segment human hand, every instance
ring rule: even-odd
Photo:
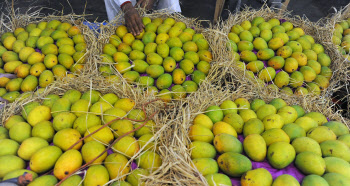
[[[124,11],[125,23],[129,31],[135,36],[140,34],[143,30],[144,26],[140,17],[138,13],[131,3],[127,3],[122,7],[123,13]]]
[[[154,4],[155,0],[139,0],[136,4],[135,6],[140,6],[141,8],[145,8],[147,10],[151,10]]]

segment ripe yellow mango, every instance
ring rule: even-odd
[[[82,156],[78,150],[73,150],[73,149],[65,152],[60,156],[55,164],[53,172],[56,178],[60,179],[60,180],[64,178],[69,174],[74,171],[80,168],[83,162]]]

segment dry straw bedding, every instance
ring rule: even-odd
[[[67,22],[73,25],[78,27],[81,31],[87,45],[85,56],[86,64],[85,62],[84,67],[80,72],[80,74],[74,74],[76,75],[87,76],[92,77],[98,74],[94,66],[92,60],[93,51],[95,51],[96,45],[96,37],[94,32],[87,26],[83,24],[84,19],[84,15],[79,15],[71,14],[62,16],[58,15],[59,12],[53,10],[54,15],[45,16],[40,13],[41,9],[32,12],[32,10],[30,7],[25,14],[20,14],[18,9],[14,10],[9,7],[7,12],[2,12],[0,16],[0,35],[7,32],[13,32],[17,28],[21,27],[25,28],[28,24],[33,23],[38,23],[42,21],[46,21],[48,22],[52,20],[58,20],[62,22]],[[25,94],[30,94],[29,98],[33,96],[33,92],[29,92]],[[0,107],[4,103],[0,101]],[[23,96],[24,94],[20,95]]]
[[[156,10],[150,14],[148,14],[142,9],[138,9],[139,13],[141,17],[148,17],[152,19],[159,18],[165,19],[169,17],[174,19],[178,22],[180,21],[185,23],[187,27],[194,29],[198,33],[202,33],[204,37],[209,43],[209,50],[212,54],[211,69],[206,78],[208,81],[215,80],[220,72],[214,71],[213,68],[219,61],[221,53],[221,48],[215,45],[215,37],[216,33],[215,30],[208,28],[206,29],[202,27],[201,22],[206,20],[200,21],[194,18],[188,18],[178,13],[168,13],[168,10],[165,9],[161,10]],[[103,48],[105,44],[109,43],[109,39],[111,35],[115,34],[116,28],[119,26],[124,24],[124,17],[121,13],[116,16],[114,20],[105,25],[100,25],[102,26],[95,30],[97,37],[97,45],[95,53],[92,57],[96,63],[94,68],[98,69],[101,65],[110,65],[111,68],[114,74],[118,76],[122,81],[126,82],[120,73],[115,69],[114,64],[116,63],[105,63],[101,62],[101,58],[100,55],[103,54]],[[138,87],[134,90],[142,91],[144,89]]]
[[[155,100],[153,98],[146,95],[137,93],[130,89],[130,87],[122,84],[111,84],[104,80],[104,78],[98,77],[92,79],[84,76],[80,76],[74,79],[70,78],[66,78],[62,80],[56,81],[43,92],[27,99],[21,102],[22,103],[15,102],[15,104],[8,104],[5,106],[0,114],[0,125],[2,125],[11,115],[20,114],[24,104],[35,101],[42,102],[48,94],[63,95],[67,90],[74,89],[83,93],[90,90],[96,90],[102,93],[102,95],[109,93],[113,93],[122,98],[129,98],[135,100],[135,109],[142,109],[144,107],[147,117],[153,117],[151,118],[156,124],[154,130],[155,131],[153,139],[146,144],[152,142],[159,147],[156,151],[161,157],[163,161],[167,159],[167,144],[165,143],[172,133],[169,123],[170,119],[174,119],[176,109],[173,104],[165,104],[160,100]],[[155,181],[155,176],[164,175],[163,170],[167,170],[168,164],[163,163],[159,169],[143,179],[148,183]],[[128,161],[130,163],[140,156],[143,152],[141,150]],[[114,182],[119,178],[115,178]]]
[[[334,92],[341,88],[342,84],[338,83],[346,77],[346,66],[333,47],[328,44],[331,42],[331,37],[329,25],[321,26],[320,23],[311,23],[306,17],[292,16],[291,17],[290,12],[276,12],[264,5],[261,9],[255,10],[248,7],[242,11],[234,14],[229,15],[228,19],[214,26],[212,31],[213,35],[208,39],[211,40],[212,47],[218,48],[220,52],[218,62],[215,66],[214,64],[212,71],[220,72],[220,76],[215,80],[217,84],[221,85],[228,81],[235,81],[236,83],[247,82],[248,86],[253,86],[262,94],[266,94],[277,95],[281,94],[290,97],[296,98],[301,96],[291,95],[287,95],[278,91],[270,89],[265,86],[258,86],[256,79],[251,78],[248,74],[237,67],[234,63],[231,52],[226,48],[226,44],[229,40],[227,36],[232,26],[236,24],[241,24],[245,19],[250,21],[257,16],[263,17],[266,21],[272,18],[283,19],[292,23],[296,27],[302,28],[306,34],[311,35],[315,40],[315,42],[323,45],[325,49],[325,53],[329,55],[332,61],[330,67],[333,72],[329,87],[324,91],[322,91],[320,96],[309,95],[303,96],[308,99],[326,99],[331,97]]]
[[[350,18],[350,3],[331,17],[326,18],[322,20],[327,27],[329,27],[330,31],[322,33],[328,38],[327,42],[325,42],[325,45],[329,45],[327,46],[332,49],[337,56],[344,65],[342,67],[347,70],[345,70],[345,75],[341,81],[342,85],[343,83],[343,88],[339,91],[341,95],[344,95],[344,97],[341,97],[341,101],[347,103],[347,107],[348,112],[347,113],[347,117],[350,118],[350,66],[350,62],[349,60],[344,58],[341,54],[337,48],[333,43],[331,39],[333,35],[333,32],[335,24],[338,23],[343,20]]]
[[[167,182],[170,182],[175,185],[207,185],[205,178],[195,169],[191,166],[192,162],[191,157],[191,150],[188,148],[191,142],[188,135],[189,128],[192,124],[194,118],[199,114],[203,113],[210,105],[219,105],[224,101],[228,99],[230,100],[234,100],[238,98],[245,98],[251,101],[258,98],[268,102],[275,98],[281,98],[285,100],[288,105],[299,105],[303,107],[306,112],[319,112],[325,115],[328,119],[333,120],[340,121],[347,125],[350,129],[350,120],[342,117],[339,113],[335,113],[332,107],[334,106],[330,101],[324,102],[320,102],[316,100],[308,100],[303,98],[295,99],[291,97],[286,97],[282,95],[277,95],[277,96],[266,94],[261,94],[257,91],[253,90],[256,88],[246,84],[241,85],[239,89],[235,89],[235,91],[231,91],[228,89],[215,87],[208,82],[205,82],[201,85],[200,90],[189,96],[186,101],[183,101],[175,120],[171,123],[171,126],[174,130],[171,137],[167,138],[167,153],[165,161],[167,164],[171,165],[166,177],[159,177],[159,184]]]

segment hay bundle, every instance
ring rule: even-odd
[[[146,95],[135,92],[129,87],[125,85],[114,83],[110,83],[101,77],[91,78],[87,76],[80,76],[76,78],[66,78],[56,81],[43,92],[30,97],[22,101],[17,101],[12,104],[7,104],[0,113],[0,125],[3,125],[10,116],[20,113],[24,105],[33,101],[42,102],[46,96],[50,94],[63,95],[67,90],[74,89],[83,92],[91,90],[97,90],[103,94],[112,93],[116,94],[119,98],[129,98],[135,101],[135,108],[144,110],[148,119],[152,119],[155,123],[154,130],[154,135],[151,140],[146,143],[147,144],[152,142],[159,148],[149,149],[157,152],[163,160],[167,158],[163,156],[164,142],[165,138],[168,138],[171,129],[167,122],[169,122],[169,118],[174,118],[175,112],[170,112],[175,106],[171,104],[165,105],[163,101],[159,100],[154,100],[153,98]],[[145,177],[145,181],[150,181],[154,180],[154,175],[158,174],[167,166],[164,162],[161,168]],[[139,152],[129,159],[129,165],[137,158],[144,153],[141,148]],[[78,171],[77,174],[85,173],[86,168]],[[121,176],[111,181],[108,183],[121,179]]]
[[[281,98],[285,100],[288,105],[299,105],[304,108],[306,112],[319,112],[325,115],[328,119],[343,122],[350,130],[350,120],[343,118],[339,112],[334,112],[332,103],[329,101],[322,102],[314,100],[310,100],[302,98],[296,99],[279,95],[275,96],[267,94],[260,94],[254,87],[249,84],[244,84],[237,89],[234,86],[230,87],[218,88],[205,81],[199,91],[192,94],[188,97],[187,101],[182,102],[183,106],[171,124],[173,129],[175,129],[171,137],[167,138],[167,160],[168,160],[167,164],[171,165],[168,171],[167,178],[167,182],[176,185],[207,185],[205,178],[193,167],[191,157],[191,151],[189,148],[190,141],[188,133],[189,132],[189,128],[193,123],[193,119],[199,114],[204,113],[205,109],[212,105],[219,105],[224,101],[228,99],[230,100],[234,100],[238,98],[245,98],[251,101],[257,98],[264,100],[267,103],[275,98]],[[229,89],[236,89],[233,91],[229,91]]]
[[[350,63],[349,59],[344,58],[344,57],[339,51],[337,47],[333,44],[332,40],[334,29],[335,24],[338,23],[343,20],[350,18],[350,4],[349,4],[336,13],[331,17],[328,17],[322,20],[327,28],[328,28],[328,30],[320,32],[321,37],[324,38],[324,42],[327,47],[334,51],[334,54],[339,60],[342,64],[338,67],[343,69],[342,72],[340,82],[343,86],[342,88],[341,88],[335,93],[337,98],[340,102],[344,102],[345,106],[347,109],[346,117],[350,118],[350,103],[349,105],[350,99]]]
[[[264,5],[260,10],[256,10],[246,7],[243,11],[229,15],[228,19],[220,24],[215,25],[213,29],[213,33],[209,38],[209,40],[214,41],[212,47],[220,48],[219,62],[214,65],[212,71],[220,72],[220,75],[214,82],[219,85],[225,84],[229,81],[233,81],[238,85],[245,82],[249,82],[250,86],[255,86],[255,88],[263,94],[268,94],[275,95],[282,94],[286,96],[290,96],[299,99],[296,97],[304,97],[310,99],[322,99],[330,97],[334,91],[338,90],[342,86],[339,82],[340,80],[345,78],[344,64],[338,57],[334,50],[327,45],[329,37],[325,37],[320,33],[326,33],[330,28],[320,26],[320,23],[311,23],[306,17],[292,16],[291,17],[290,12],[276,12]],[[325,53],[329,55],[332,62],[330,66],[333,72],[333,75],[330,80],[330,85],[325,91],[321,91],[320,96],[315,96],[311,94],[302,96],[288,95],[275,89],[267,88],[267,85],[258,83],[257,78],[253,78],[247,74],[247,72],[243,70],[235,64],[231,52],[227,49],[226,44],[229,40],[227,36],[232,26],[236,24],[240,24],[245,20],[251,21],[253,18],[259,16],[267,20],[274,18],[285,20],[291,22],[294,26],[302,28],[306,34],[310,35],[314,38],[316,43],[324,44]]]
[[[0,35],[7,32],[14,32],[15,29],[21,27],[25,28],[28,24],[33,23],[37,24],[38,23],[44,21],[48,22],[52,20],[58,20],[62,22],[67,22],[79,28],[84,38],[87,45],[85,55],[84,53],[85,63],[83,69],[78,72],[74,73],[74,75],[90,76],[91,77],[97,75],[96,67],[95,69],[93,62],[92,64],[91,57],[96,47],[96,37],[94,32],[87,26],[82,23],[85,21],[84,15],[78,15],[72,14],[64,15],[60,15],[60,12],[52,10],[53,14],[48,16],[45,16],[39,12],[43,9],[34,7],[30,8],[23,14],[21,14],[22,10],[16,9],[16,10],[8,6],[6,12],[2,12],[0,19]],[[34,92],[27,92],[21,95],[23,97],[18,99],[22,100],[31,95]],[[0,108],[4,104],[3,99],[0,103]],[[73,66],[77,64],[76,62]]]
[[[163,20],[167,18],[172,18],[178,22],[180,21],[185,23],[187,27],[194,29],[198,33],[202,33],[204,37],[209,43],[209,50],[212,54],[212,61],[209,63],[213,66],[217,62],[221,51],[217,47],[212,45],[212,41],[209,39],[212,31],[211,29],[205,29],[201,26],[201,22],[193,18],[188,18],[183,16],[179,13],[170,13],[165,9],[161,10],[157,10],[148,15],[144,9],[138,9],[139,13],[141,17],[148,17],[152,19],[158,18],[162,18]],[[112,63],[102,62],[100,55],[103,54],[103,48],[109,41],[111,35],[116,34],[116,28],[119,26],[124,24],[124,18],[122,13],[119,13],[112,22],[110,22],[106,25],[104,25],[95,30],[97,32],[97,51],[95,56],[93,56],[96,60],[96,65],[98,69],[104,65],[109,65],[110,69],[112,69],[112,75],[116,75],[122,82],[126,82],[125,78],[123,78],[123,75],[118,72],[114,65],[118,63]],[[212,80],[216,78],[217,74],[211,70],[210,71],[206,78],[208,80]],[[137,83],[132,83],[134,84],[129,86],[137,88],[134,90],[143,91],[145,88],[138,88]]]

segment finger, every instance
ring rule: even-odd
[[[140,31],[140,33],[141,33],[144,27],[144,26],[140,17],[139,16],[136,20],[136,22]]]
[[[136,36],[137,34],[138,36],[140,32],[138,26],[136,22],[137,17],[134,17],[131,22],[133,26],[132,26],[135,32],[134,35]]]
[[[135,32],[131,23],[131,20],[128,20],[127,25],[129,31],[134,35]]]

